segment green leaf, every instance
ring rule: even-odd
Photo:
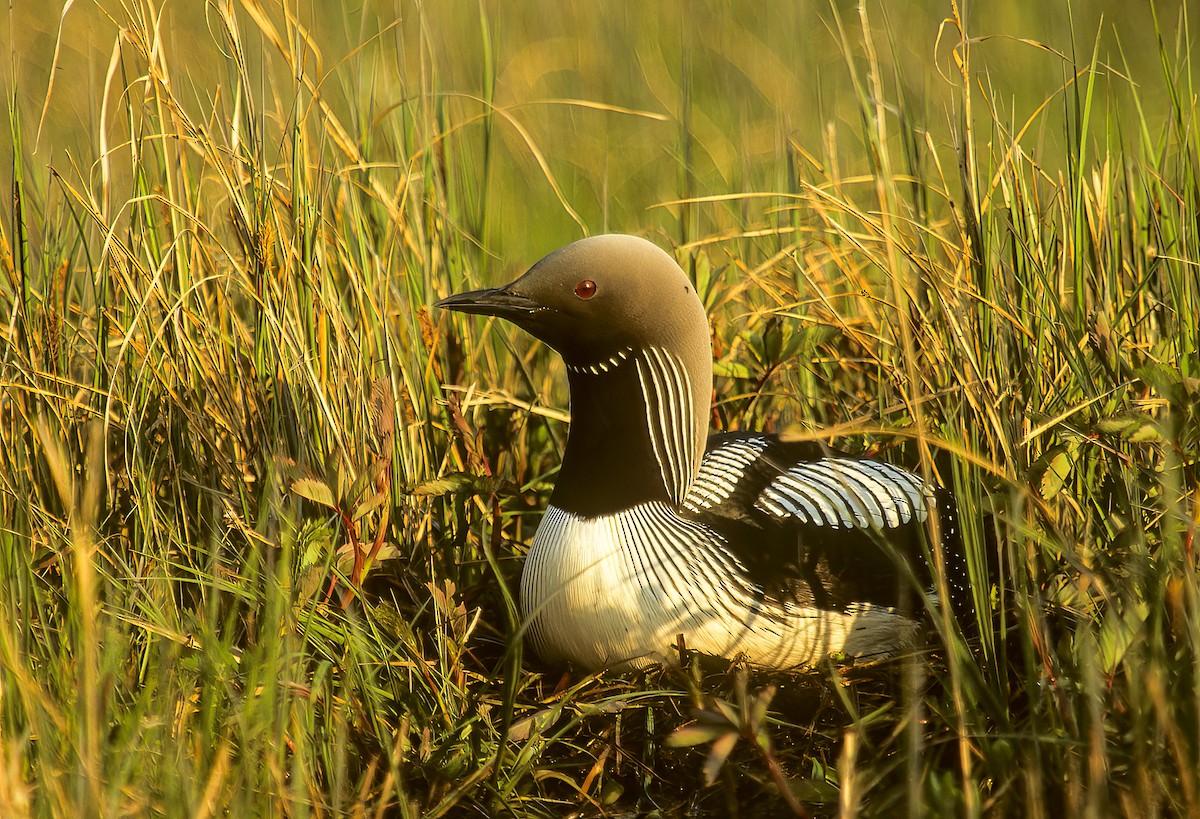
[[[762,347],[765,364],[772,365],[780,363],[784,344],[785,329],[778,318],[771,315],[767,320],[762,335]]]
[[[461,472],[455,472],[444,476],[419,483],[413,488],[411,494],[419,496],[429,496],[438,497],[470,489],[474,486],[474,476]]]
[[[1140,425],[1127,436],[1128,440],[1133,443],[1152,442],[1160,442],[1164,440],[1164,436],[1160,430],[1158,424],[1151,419],[1146,419],[1146,422]]]
[[[520,742],[527,740],[530,736],[543,735],[557,721],[561,714],[561,710],[557,708],[549,708],[540,710],[513,723],[510,727],[508,733],[508,740]]]
[[[711,724],[694,723],[678,728],[666,738],[665,743],[667,747],[687,747],[710,742],[730,732],[730,726],[726,724]]]
[[[750,725],[753,730],[757,731],[764,723],[766,719],[769,707],[775,695],[777,689],[773,686],[769,686],[764,689],[753,699],[750,711]]]
[[[743,363],[731,361],[715,361],[713,367],[714,375],[728,378],[747,379],[751,378],[751,373],[748,367]]]
[[[385,460],[377,459],[370,467],[357,477],[342,497],[347,499],[358,498],[369,491],[373,494],[376,481],[389,465]]]
[[[706,784],[712,785],[736,744],[739,738],[738,734],[732,731],[723,735],[714,742],[704,765],[704,773]]]
[[[1069,476],[1073,463],[1071,448],[1060,444],[1050,449],[1033,464],[1030,471],[1032,482],[1039,495],[1044,499],[1048,500],[1060,493]]]
[[[1173,367],[1160,363],[1152,363],[1138,368],[1135,372],[1142,381],[1153,388],[1159,395],[1167,400],[1176,410],[1185,406],[1188,400],[1189,389],[1182,373],[1177,367]]]
[[[835,786],[825,780],[817,779],[802,779],[797,781],[793,780],[788,783],[793,793],[799,801],[807,803],[826,804],[834,804],[838,802],[840,792]]]
[[[310,521],[305,524],[296,542],[301,546],[301,558],[300,565],[301,569],[307,569],[320,563],[332,547],[333,533],[323,522]]]
[[[804,327],[798,331],[791,334],[784,345],[783,360],[788,361],[801,356],[810,357],[820,345],[827,343],[837,336],[838,332],[835,328],[823,324]]]
[[[327,483],[317,478],[308,477],[294,480],[291,485],[292,492],[308,500],[334,510],[338,508],[330,488]]]
[[[441,496],[459,493],[466,493],[482,496],[516,494],[519,490],[510,482],[501,477],[471,474],[463,472],[453,472],[438,478],[419,483],[412,487],[411,494],[419,496]]]
[[[357,521],[367,514],[382,506],[389,496],[387,492],[380,492],[373,495],[361,503],[355,508],[352,516],[352,520]]]
[[[1095,637],[1102,668],[1109,674],[1115,672],[1128,650],[1142,639],[1146,630],[1146,622],[1149,616],[1149,608],[1145,603],[1131,604],[1121,613],[1111,612],[1105,619],[1098,633]]]
[[[1155,420],[1143,413],[1124,413],[1119,415],[1101,419],[1096,422],[1094,427],[1097,432],[1118,437],[1131,442],[1161,441],[1163,437]]]
[[[733,725],[739,725],[741,722],[741,714],[732,704],[720,699],[716,699],[714,704],[720,713]]]
[[[612,805],[616,803],[624,793],[624,788],[620,783],[613,780],[608,780],[603,785],[601,789],[601,803],[605,805]]]

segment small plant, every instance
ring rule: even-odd
[[[795,815],[806,817],[810,814],[797,798],[790,783],[773,752],[768,721],[769,709],[776,692],[774,685],[752,693],[747,691],[747,679],[744,669],[739,669],[735,677],[735,694],[733,702],[713,696],[706,697],[703,706],[694,709],[695,722],[679,727],[665,739],[668,747],[686,747],[710,743],[710,748],[703,766],[703,775],[706,785],[713,785],[738,743],[743,742],[759,757],[787,806]]]

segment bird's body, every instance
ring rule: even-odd
[[[912,642],[919,628],[921,588],[931,588],[926,532],[936,516],[944,545],[957,543],[956,520],[948,495],[898,467],[768,435],[735,433],[706,437],[713,378],[707,319],[695,290],[673,259],[649,242],[629,236],[603,236],[579,241],[551,255],[507,287],[461,294],[439,302],[445,308],[507,317],[559,351],[567,361],[572,417],[563,463],[549,507],[531,546],[521,579],[521,606],[532,642],[543,659],[589,669],[667,661],[680,647],[778,668],[810,664],[835,651],[855,656],[886,656]],[[958,548],[945,548],[952,596],[966,593],[966,580]]]
[[[854,601],[843,608],[820,608],[810,601],[770,599],[748,579],[733,550],[713,529],[682,516],[662,502],[651,502],[608,516],[584,519],[552,506],[534,538],[521,586],[522,611],[531,624],[530,635],[543,659],[589,669],[623,665],[637,666],[669,660],[682,645],[707,655],[744,658],[753,664],[770,667],[807,665],[835,651],[855,656],[885,656],[913,639],[917,623],[894,607]]]

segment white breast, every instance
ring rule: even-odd
[[[538,653],[548,662],[567,662],[586,670],[614,666],[642,666],[675,658],[680,634],[688,648],[708,654],[729,657],[741,655],[754,664],[779,668],[810,664],[835,651],[855,656],[887,655],[913,640],[916,623],[889,608],[861,604],[843,612],[767,603],[749,586],[738,564],[713,531],[680,517],[666,504],[652,501],[610,516],[583,519],[551,505],[535,536],[521,579],[521,603],[529,634]]]

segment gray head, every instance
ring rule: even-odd
[[[678,497],[693,477],[704,448],[712,386],[712,362],[708,322],[695,288],[671,256],[647,240],[627,235],[603,235],[577,241],[546,256],[521,277],[503,287],[463,293],[441,300],[436,306],[463,312],[498,316],[513,322],[561,353],[571,373],[572,411],[578,423],[580,415],[576,400],[597,392],[612,409],[623,404],[655,407],[669,399],[687,417],[663,422],[682,426],[662,432],[666,437],[683,438],[671,462],[682,461],[667,480],[669,495]],[[606,380],[602,388],[598,383],[612,367],[644,374],[630,381]],[[619,396],[610,392],[624,384],[639,385],[644,395]],[[657,436],[656,419],[650,418],[650,436]],[[669,358],[678,363],[670,366],[655,362]],[[676,379],[672,367],[686,371]],[[674,379],[677,386],[662,383]]]
[[[520,278],[503,287],[458,294],[437,302],[437,306],[457,311],[499,316],[515,323],[559,352],[573,369],[607,360],[620,349],[659,346],[683,356],[693,373],[712,367],[707,318],[693,285],[672,258],[654,244],[635,236],[610,234],[580,240],[549,254]]]

